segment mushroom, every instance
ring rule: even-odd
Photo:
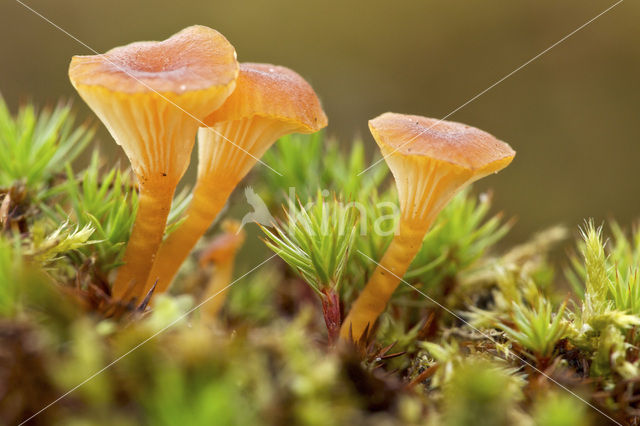
[[[456,193],[466,185],[492,173],[496,173],[505,167],[513,160],[515,153],[508,144],[479,129],[459,123],[443,121],[419,116],[386,113],[368,122],[371,131],[396,181],[401,213],[398,231],[367,284],[354,303],[341,329],[341,338],[359,341],[384,310],[388,301],[420,248],[425,235],[441,210]]]
[[[223,305],[233,276],[234,261],[237,252],[243,245],[245,238],[245,233],[241,228],[241,224],[234,220],[227,220],[220,225],[225,232],[221,235],[216,237],[200,257],[199,263],[202,268],[213,262],[214,268],[213,273],[209,283],[202,297],[201,312],[203,317],[207,319],[213,319],[217,314]]]
[[[202,119],[221,106],[234,89],[239,67],[233,46],[218,31],[202,26],[191,26],[160,42],[138,42],[113,49],[104,54],[92,56],[73,56],[69,70],[70,80],[83,99],[101,120],[128,157],[138,182],[140,194],[137,215],[124,256],[124,265],[119,268],[112,292],[116,299],[142,296],[156,251],[161,243],[175,188],[188,166],[197,131]]]
[[[161,292],[167,289],[179,268],[199,239],[207,230],[225,204],[229,196],[239,182],[250,170],[271,145],[279,138],[290,133],[314,133],[327,125],[327,118],[313,89],[302,77],[288,68],[267,64],[242,63],[235,91],[220,108],[206,118],[205,123],[211,128],[201,128],[198,133],[199,164],[197,180],[192,200],[186,212],[184,222],[166,238],[159,251],[147,284],[148,289],[158,280],[156,291]]]

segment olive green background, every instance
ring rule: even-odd
[[[361,135],[372,153],[376,147],[367,130],[366,120],[386,111],[420,114],[440,119],[613,4],[615,1],[551,0],[306,1],[302,0],[152,1],[23,0],[58,25],[98,52],[136,40],[165,38],[186,26],[197,23],[218,29],[235,45],[240,61],[272,62],[293,68],[309,80],[321,98],[330,120],[327,134],[337,136],[346,146],[354,136]],[[510,143],[519,152],[513,164],[498,175],[487,178],[478,186],[495,190],[496,207],[519,219],[511,237],[518,240],[550,224],[561,223],[575,227],[587,216],[601,220],[613,216],[626,225],[640,214],[640,181],[637,176],[640,157],[640,1],[626,1],[452,115],[450,119],[477,126]],[[91,115],[73,91],[65,74],[72,54],[91,54],[89,50],[13,0],[3,0],[0,6],[0,91],[14,109],[24,99],[50,104],[59,98],[73,98],[83,118]],[[101,150],[119,155],[119,149],[104,131],[99,134]]]

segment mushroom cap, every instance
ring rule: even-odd
[[[241,63],[235,90],[222,106],[207,117],[204,122],[208,125],[226,121],[237,120],[258,116],[276,120],[293,126],[299,133],[313,133],[325,127],[328,121],[317,96],[312,87],[297,73],[286,67],[268,64],[250,63]]]
[[[222,105],[234,89],[239,68],[233,46],[217,31],[203,26],[191,26],[160,42],[139,42],[115,48],[102,55],[73,57],[69,69],[70,80],[80,95],[101,120],[119,145],[124,149],[137,176],[149,184],[154,183],[165,186],[167,182],[177,183],[188,167],[196,133],[202,119]]]
[[[74,86],[99,86],[109,91],[133,94],[152,92],[183,94],[187,92],[208,89],[213,86],[223,86],[232,85],[238,75],[238,66],[235,49],[221,33],[207,27],[197,25],[186,28],[163,41],[150,41],[136,42],[123,46],[114,48],[103,54],[88,56],[73,56],[69,71],[69,76]]]
[[[454,166],[462,171],[468,172],[477,179],[500,170],[507,166],[514,158],[515,152],[508,144],[497,139],[490,134],[474,127],[460,123],[440,120],[413,115],[406,115],[394,113],[385,113],[369,121],[369,127],[384,156],[396,155],[415,158],[424,157]]]

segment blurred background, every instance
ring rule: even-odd
[[[440,119],[613,4],[614,0],[540,0],[533,2],[518,0],[363,1],[237,0],[232,1],[174,0],[135,1],[23,0],[40,13],[98,52],[136,40],[163,39],[184,27],[198,23],[220,30],[235,46],[240,61],[272,62],[293,68],[309,80],[321,98],[330,121],[327,133],[348,145],[354,137],[362,137],[373,155],[376,148],[366,126],[367,120],[385,111],[420,114]],[[612,217],[627,225],[640,214],[640,180],[637,175],[640,156],[640,1],[627,0],[448,118],[477,126],[510,143],[519,152],[513,164],[498,175],[484,180],[478,187],[494,190],[496,208],[519,219],[510,237],[516,242],[551,224],[562,223],[575,229],[587,216],[601,220]],[[5,0],[0,5],[0,91],[13,109],[26,99],[49,105],[60,98],[73,98],[81,117],[92,117],[66,79],[70,56],[92,52],[15,1]],[[103,128],[98,138],[102,151],[122,155]]]

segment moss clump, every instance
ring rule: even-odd
[[[640,231],[629,236],[615,223],[606,229],[587,222],[576,239],[576,251],[563,275],[550,260],[552,250],[569,237],[566,229],[552,228],[517,246],[496,248],[512,224],[491,211],[491,197],[468,190],[458,195],[441,213],[385,313],[359,346],[328,345],[326,299],[333,291],[333,320],[340,320],[376,266],[365,257],[379,259],[393,235],[395,194],[384,168],[370,176],[357,174],[364,168],[363,147],[357,143],[346,153],[320,135],[288,137],[264,158],[272,166],[283,165],[291,172],[284,179],[263,168],[247,178],[280,225],[265,228],[269,248],[256,244],[238,255],[238,269],[222,312],[215,321],[200,315],[197,305],[210,273],[188,260],[172,293],[131,305],[111,299],[110,287],[135,215],[137,192],[126,172],[103,166],[97,153],[85,167],[69,163],[92,138],[88,129],[74,127],[68,107],[38,114],[31,105],[13,118],[2,105],[0,112],[0,164],[17,163],[0,171],[0,423],[67,424],[142,424],[348,424],[352,425],[503,424],[578,425],[614,420],[623,424],[637,424],[639,360],[637,327],[640,323]],[[180,222],[183,202],[176,201],[171,221]],[[28,155],[32,146],[41,147],[39,163]],[[297,187],[292,210],[287,196],[290,185]],[[248,224],[249,239],[255,240],[255,226]],[[241,219],[236,208],[224,214]],[[255,269],[274,253],[275,258]]]

